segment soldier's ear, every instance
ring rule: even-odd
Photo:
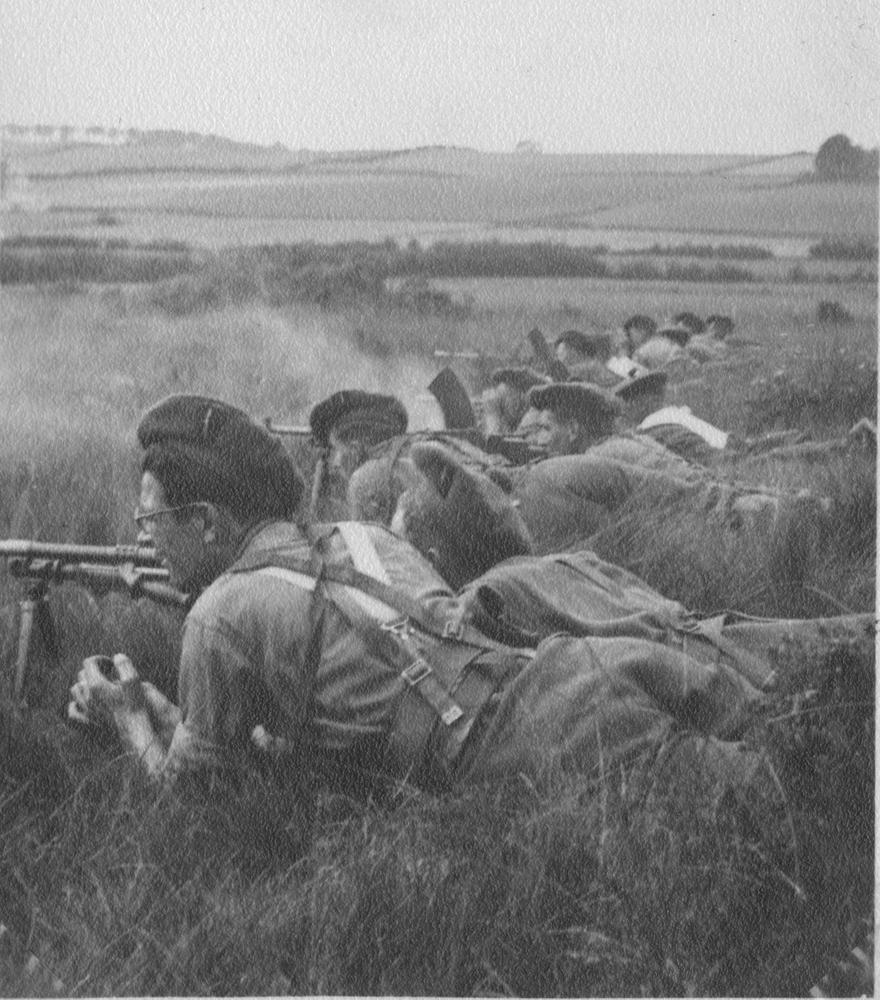
[[[203,538],[206,543],[211,543],[217,540],[218,519],[219,512],[216,506],[212,503],[208,502],[204,502],[198,506],[198,512],[202,519],[202,532]]]

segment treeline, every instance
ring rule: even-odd
[[[705,258],[744,260],[766,260],[775,258],[773,252],[767,248],[753,244],[723,244],[716,246],[709,244],[695,244],[687,243],[675,245],[662,245],[655,243],[646,249],[627,252],[650,256],[683,256]]]
[[[613,266],[594,252],[558,244],[440,243],[424,249],[413,243],[401,250],[392,240],[377,244],[359,243],[278,245],[223,252],[200,271],[159,284],[148,293],[151,303],[166,312],[180,314],[258,299],[278,308],[298,300],[328,307],[364,302],[431,315],[458,316],[469,309],[446,291],[430,287],[430,279],[509,277],[552,277],[705,282],[753,282],[753,272],[724,262],[706,266],[694,262],[627,260]]]
[[[364,301],[421,312],[446,314],[460,309],[447,293],[429,287],[430,279],[481,278],[566,278],[725,283],[747,283],[757,279],[752,269],[726,260],[714,260],[698,246],[653,248],[653,252],[610,254],[606,247],[574,247],[561,243],[439,242],[423,248],[416,240],[401,248],[394,240],[372,243],[361,241],[328,244],[306,243],[235,248],[212,253],[193,249],[178,241],[135,243],[122,239],[81,239],[70,235],[0,240],[0,284],[31,283],[138,283],[151,285],[146,294],[150,302],[169,312],[183,314],[256,300],[279,306],[301,300],[329,307]],[[876,246],[867,242],[823,241],[810,249],[810,257],[876,261]],[[759,260],[773,255],[759,247],[717,247],[713,254],[741,255]],[[788,280],[807,279],[793,272]],[[708,260],[681,259],[690,256]]]
[[[166,239],[141,242],[132,241],[122,238],[90,238],[66,235],[40,235],[7,237],[0,241],[0,250],[75,249],[117,251],[121,250],[143,251],[152,251],[170,253],[190,253],[190,246],[183,241]]]
[[[0,241],[0,284],[39,283],[153,283],[194,270],[198,265],[197,259],[185,244],[174,241],[157,241],[141,244],[133,244],[121,239],[88,239],[66,236],[46,236],[42,237],[14,237]]]
[[[601,259],[607,247],[575,247],[559,243],[541,242],[503,243],[496,241],[469,243],[449,243],[441,241],[424,248],[414,241],[401,251],[395,244],[385,242],[381,246],[391,276],[423,275],[427,277],[461,278],[466,277],[604,277],[609,276],[609,266]]]
[[[878,258],[878,244],[868,239],[858,240],[824,239],[809,248],[809,256],[814,259],[871,261],[876,262]]]
[[[375,291],[388,279],[425,278],[555,277],[562,278],[614,278],[646,280],[751,281],[755,276],[746,269],[720,264],[709,267],[676,262],[625,261],[615,264],[602,257],[607,248],[584,248],[552,243],[436,243],[425,249],[414,242],[402,249],[393,240],[380,243],[353,242],[324,245],[309,243],[246,248],[217,252],[202,265],[179,243],[133,245],[123,240],[79,240],[70,236],[31,240],[4,240],[0,246],[0,282],[7,284],[70,280],[88,282],[151,282],[197,271],[211,287],[225,281],[243,290],[248,286],[301,288],[308,298],[323,298],[341,284],[354,290]]]

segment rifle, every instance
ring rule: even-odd
[[[523,465],[549,457],[545,448],[529,444],[521,434],[481,434],[476,425],[476,418],[466,390],[454,372],[446,367],[434,378],[428,387],[440,404],[446,426],[444,433],[463,438],[490,454],[500,455],[514,465]]]
[[[170,585],[168,571],[159,564],[154,548],[137,545],[94,546],[19,540],[0,540],[0,558],[7,559],[10,575],[26,581],[26,594],[19,602],[20,610],[18,644],[12,688],[13,699],[17,702],[21,700],[27,672],[32,638],[36,630],[47,652],[53,659],[57,659],[58,652],[54,629],[46,597],[50,583],[73,581],[89,586],[124,590],[134,597],[144,596],[171,607],[188,608],[190,598]]]
[[[525,465],[548,458],[550,454],[544,446],[530,444],[523,435],[515,434],[491,435],[486,437],[485,449],[488,453],[500,455],[515,466]]]
[[[439,359],[452,358],[467,360],[479,360],[484,356],[478,351],[455,351],[440,349],[435,349],[433,353],[434,357]]]
[[[544,368],[555,382],[569,381],[569,373],[567,367],[555,357],[540,329],[535,327],[528,334],[528,339],[537,360]]]

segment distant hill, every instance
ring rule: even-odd
[[[539,151],[484,152],[473,148],[438,145],[408,149],[360,150],[333,152],[288,148],[279,143],[269,146],[236,141],[216,135],[176,130],[151,130],[43,125],[29,126],[6,124],[0,131],[0,145],[13,173],[37,179],[66,176],[159,171],[186,172],[272,172],[299,171],[306,167],[332,173],[382,172],[476,176],[532,175],[601,174],[693,174],[744,171],[754,174],[793,174],[803,168],[805,153],[770,158],[747,155],[601,154],[546,154]]]
[[[27,147],[36,148],[94,145],[103,147],[125,145],[149,146],[154,145],[185,147],[196,145],[217,148],[242,148],[254,152],[269,148],[276,150],[286,150],[280,142],[268,148],[257,144],[245,143],[212,134],[205,134],[192,131],[124,129],[96,126],[83,128],[66,125],[48,125],[26,126],[15,124],[7,124],[0,128],[0,140],[5,146],[16,144],[22,150]]]
[[[78,129],[67,126],[42,126],[28,127],[6,124],[0,132],[3,158],[11,163],[14,172],[34,177],[158,170],[185,171],[223,171],[280,170],[306,162],[318,155],[306,150],[293,151],[280,144],[269,146],[239,142],[214,135],[172,130],[124,130],[96,127]]]
[[[504,153],[452,146],[326,152],[238,142],[214,135],[168,130],[4,126],[0,135],[0,224],[9,236],[55,233],[135,240],[169,239],[210,246],[308,241],[371,240],[550,239],[583,243],[603,241],[603,231],[637,231],[659,234],[651,239],[681,242],[684,234],[730,234],[737,237],[792,237],[811,240],[859,237],[876,241],[877,195],[876,186],[806,183],[813,155],[801,151],[784,156],[633,154],[552,154],[532,148]]]

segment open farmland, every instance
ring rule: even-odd
[[[771,184],[751,176],[746,184],[740,175],[733,183],[727,183],[725,178],[717,178],[713,188],[700,190],[691,188],[662,199],[611,207],[591,214],[590,221],[598,225],[627,228],[634,226],[659,229],[682,228],[697,232],[706,230],[773,235],[829,235],[853,238],[876,236],[877,188],[870,185]]]
[[[373,240],[522,238],[522,231],[543,230],[561,242],[596,243],[615,232],[635,234],[630,245],[637,249],[668,234],[703,233],[716,243],[735,237],[772,241],[828,237],[876,238],[878,203],[875,185],[800,184],[811,158],[805,154],[770,159],[744,156],[703,156],[486,154],[475,150],[447,148],[331,155],[207,142],[134,146],[34,148],[19,143],[8,150],[9,184],[1,223],[6,234],[71,233],[152,240],[170,238],[211,246],[301,241]]]

